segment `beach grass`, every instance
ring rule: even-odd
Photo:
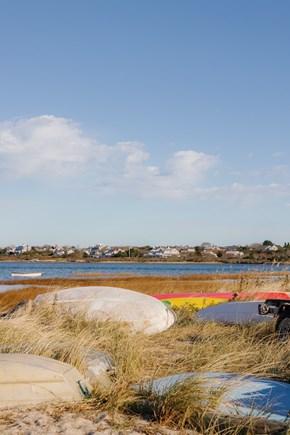
[[[134,384],[140,385],[157,378],[174,374],[197,372],[201,373],[212,372],[237,373],[243,375],[255,375],[290,382],[290,352],[289,343],[282,343],[277,340],[272,323],[253,325],[226,325],[210,322],[194,322],[195,310],[182,308],[176,310],[178,320],[172,327],[161,333],[150,336],[140,333],[132,333],[125,324],[114,322],[89,321],[82,312],[73,315],[59,308],[43,303],[35,306],[31,302],[21,308],[10,317],[0,319],[0,346],[3,352],[13,353],[18,352],[47,356],[72,364],[82,372],[86,349],[94,349],[108,354],[116,363],[116,371],[108,388],[104,389],[96,385],[89,405],[112,413],[120,412],[126,415],[145,414],[159,424],[181,430],[185,428],[195,429],[202,433],[242,433],[245,427],[250,428],[250,421],[237,421],[231,429],[227,424],[223,432],[218,432],[221,422],[215,411],[219,398],[217,394],[208,393],[204,398],[205,392],[198,381],[182,384],[165,397],[137,392],[130,387]],[[82,285],[110,285],[151,293],[182,291],[196,291],[201,288],[205,291],[221,290],[225,291],[249,290],[256,291],[260,290],[283,291],[288,289],[282,276],[280,280],[271,282],[255,276],[243,278],[241,287],[241,276],[236,280],[210,276],[208,280],[189,277],[172,279],[171,277],[122,277],[98,278],[97,282],[90,277],[81,281]],[[81,285],[79,280],[57,280],[54,286],[42,287],[32,286],[25,289],[0,294],[1,312],[22,300],[33,299],[36,295],[45,291]],[[81,408],[88,406],[87,402],[77,405]],[[206,428],[202,426],[206,420]]]

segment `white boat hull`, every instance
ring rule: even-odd
[[[167,395],[170,390],[183,382],[196,379],[199,383],[197,388],[202,388],[205,392],[212,393],[216,390],[218,394],[219,400],[217,411],[225,415],[247,416],[264,418],[283,422],[287,421],[290,405],[290,385],[286,382],[277,381],[265,378],[250,376],[244,376],[237,374],[215,373],[189,373],[185,374],[178,374],[154,380],[142,386],[134,386],[133,389],[146,390],[153,392],[161,396]],[[202,399],[205,405],[206,405],[206,399]]]
[[[12,272],[11,275],[13,277],[28,277],[26,278],[33,277],[40,277],[42,274],[42,272],[27,272],[29,273],[21,272],[23,273],[19,272]]]
[[[35,302],[48,301],[55,304],[59,304],[71,311],[86,311],[88,318],[93,319],[117,321],[128,323],[133,331],[142,331],[148,334],[154,334],[165,330],[171,326],[176,320],[176,314],[161,302],[151,296],[130,290],[119,288],[103,286],[92,286],[90,287],[80,287],[72,288],[51,293],[42,294],[36,297]]]
[[[89,392],[90,386],[84,379],[77,369],[70,365],[53,359],[35,355],[23,354],[0,354],[0,407],[15,406],[21,404],[35,404],[54,400],[67,401],[82,400],[85,396],[84,392]]]

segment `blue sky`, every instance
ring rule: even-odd
[[[0,38],[0,168],[1,246],[24,243],[35,244],[54,243],[87,246],[100,242],[113,245],[201,244],[204,240],[222,245],[261,242],[268,239],[281,244],[290,241],[290,26],[290,4],[288,0],[85,0],[51,0],[47,2],[36,0],[0,0],[1,13]]]

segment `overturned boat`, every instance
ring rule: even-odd
[[[121,288],[102,286],[93,286],[89,287],[77,287],[39,295],[35,298],[35,303],[46,301],[62,306],[74,312],[85,310],[88,318],[93,319],[125,322],[129,324],[132,331],[141,331],[147,334],[154,334],[165,330],[171,326],[176,320],[176,314],[171,309],[155,298],[145,294]]]
[[[23,354],[10,354],[0,353],[0,407],[4,407],[29,404],[36,404],[51,401],[75,401],[82,400],[90,394],[91,386],[83,377],[77,369],[70,365],[53,359],[37,355]]]
[[[221,303],[217,305],[207,307],[198,311],[194,318],[194,321],[211,321],[228,324],[247,324],[252,323],[252,324],[268,322],[272,321],[272,317],[268,315],[263,316],[259,315],[258,308],[261,302],[257,301],[248,301],[244,302],[235,302]]]
[[[160,300],[169,307],[185,307],[189,308],[202,309],[222,303],[236,301],[236,302],[259,301],[266,299],[276,300],[281,298],[285,301],[290,301],[290,293],[288,292],[253,291],[248,291],[246,292],[197,292],[179,293],[157,294],[153,294],[152,296]]]
[[[244,417],[247,416],[263,418],[276,421],[285,422],[289,419],[290,399],[290,383],[260,377],[250,376],[244,376],[239,374],[229,373],[220,373],[209,372],[205,373],[193,373],[177,374],[153,380],[141,385],[132,386],[134,390],[154,393],[159,396],[163,397],[175,391],[180,387],[192,384],[193,400],[197,401],[194,392],[197,386],[197,391],[203,391],[199,405],[203,405],[206,409],[210,407],[211,403],[211,396],[218,398],[216,404],[218,412],[224,415],[228,415]]]

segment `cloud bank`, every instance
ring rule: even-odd
[[[52,116],[46,115],[27,119],[23,119],[12,122],[5,122],[0,125],[0,168],[2,177],[14,178],[48,179],[55,176],[68,176],[75,175],[85,162],[90,152],[91,143],[90,139],[83,136],[77,125],[65,119]]]
[[[99,143],[84,134],[76,123],[67,119],[50,115],[41,116],[11,121],[0,124],[0,179],[5,180],[40,180],[57,183],[59,179],[73,179],[84,188],[92,189],[101,194],[118,194],[143,198],[189,199],[195,197],[206,199],[234,199],[244,198],[250,201],[254,198],[268,195],[281,196],[289,196],[289,186],[281,186],[277,184],[247,186],[233,182],[227,186],[216,186],[217,178],[214,173],[221,163],[219,157],[194,150],[180,150],[166,157],[161,165],[154,165],[153,158],[142,143],[135,141],[120,142],[113,146]]]

